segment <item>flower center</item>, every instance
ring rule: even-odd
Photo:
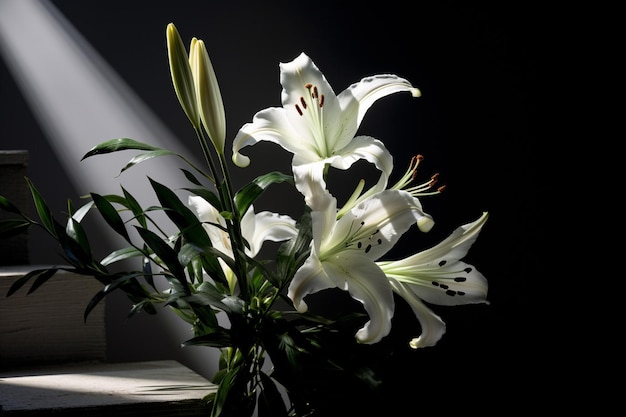
[[[319,156],[324,158],[330,156],[324,132],[323,115],[324,95],[319,93],[317,86],[307,82],[304,86],[307,91],[307,95],[301,96],[299,102],[295,104],[296,110],[300,116],[306,118],[307,123],[310,127],[312,136],[314,140],[315,148]]]
[[[361,251],[367,255],[375,246],[381,245],[383,241],[380,229],[371,230],[372,228],[365,227],[365,222],[363,221],[358,222],[357,219],[353,219],[344,236],[334,243],[331,247],[327,247],[322,250],[323,254],[319,259],[326,259],[341,252],[352,250]],[[334,231],[340,231],[343,228],[339,228]]]

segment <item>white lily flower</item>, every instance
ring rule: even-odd
[[[419,321],[422,329],[422,334],[410,341],[410,346],[415,349],[435,345],[445,333],[445,323],[425,305],[424,301],[430,304],[451,306],[478,303],[488,303],[487,298],[488,284],[486,278],[471,265],[461,261],[477,238],[489,215],[485,211],[479,219],[458,228],[448,237],[435,246],[399,261],[376,262],[386,275],[394,291],[408,302]]]
[[[260,212],[255,214],[252,204],[242,218],[241,223],[242,234],[249,244],[249,248],[246,248],[246,253],[251,257],[256,256],[266,240],[277,242],[295,238],[298,233],[295,220],[288,216],[265,211]],[[203,198],[198,196],[190,196],[188,200],[189,205],[193,208],[206,231],[214,247],[230,257],[234,256],[229,236],[225,230],[226,226],[225,220],[215,208]],[[220,263],[228,281],[232,293],[237,281],[234,273],[220,257]]]
[[[308,308],[303,299],[308,295],[324,289],[336,287],[348,291],[352,297],[362,303],[370,319],[356,334],[356,339],[362,343],[376,343],[389,333],[394,309],[394,302],[392,289],[384,271],[374,262],[392,248],[402,234],[422,218],[430,216],[423,213],[420,203],[407,192],[399,190],[385,190],[361,202],[337,220],[337,199],[328,193],[316,195],[316,206],[320,209],[312,212],[312,231],[313,237],[310,256],[295,274],[288,290],[288,294],[298,312],[305,312]]]
[[[312,195],[325,190],[324,170],[327,165],[344,170],[361,158],[373,164],[382,172],[377,190],[383,190],[393,166],[392,157],[382,142],[369,136],[354,136],[365,114],[375,101],[390,94],[398,92],[409,92],[416,98],[422,93],[405,79],[389,74],[376,75],[364,78],[337,95],[318,68],[306,54],[302,53],[290,63],[280,63],[280,80],[283,88],[281,97],[283,108],[266,108],[255,115],[252,122],[244,125],[233,140],[233,162],[239,166],[248,166],[249,158],[239,153],[242,148],[263,141],[273,142],[294,154],[292,164],[296,187],[305,197],[307,202]]]

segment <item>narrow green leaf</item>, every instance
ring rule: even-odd
[[[186,341],[182,343],[181,347],[196,346],[208,346],[220,348],[221,347],[228,347],[232,345],[232,341],[231,336],[229,330],[219,327],[214,332],[195,337]]]
[[[147,228],[147,224],[146,217],[143,210],[141,206],[131,193],[127,191],[123,186],[122,189],[125,199],[127,207],[129,208],[138,222],[143,228]]]
[[[37,290],[37,289],[51,278],[58,270],[57,268],[52,268],[44,271],[40,274],[39,274],[30,288],[27,294],[30,294]]]
[[[188,284],[186,280],[183,266],[179,263],[178,259],[177,252],[171,247],[159,236],[148,229],[146,229],[135,226],[136,229],[141,237],[157,256],[163,261],[170,272],[186,289],[187,294],[188,292]]]
[[[163,149],[153,150],[148,152],[137,155],[130,160],[125,167],[122,168],[120,172],[121,173],[140,163],[151,159],[157,157],[169,155],[173,155],[178,156],[175,152]]]
[[[107,266],[116,262],[122,261],[128,259],[138,257],[142,257],[145,255],[141,251],[134,247],[126,247],[128,248],[123,248],[112,252],[104,258],[100,262],[103,266]]]
[[[235,196],[234,199],[241,216],[243,216],[250,206],[270,185],[287,181],[293,183],[293,177],[277,171],[273,171],[260,176],[256,178],[238,191]]]
[[[181,168],[181,170],[187,179],[195,185],[200,186],[202,186],[201,182],[189,171],[183,168]]]
[[[156,150],[160,148],[151,145],[139,142],[129,138],[117,138],[119,139],[114,139],[98,144],[85,154],[81,159],[82,160],[92,156],[106,154],[119,151],[130,150]]]
[[[90,210],[93,206],[94,205],[93,201],[89,201],[82,206],[72,214],[72,216],[77,222],[81,222],[85,216]]]
[[[287,417],[288,415],[287,409],[283,399],[273,379],[263,372],[260,372],[262,390],[260,392],[258,403],[259,417]]]
[[[43,225],[49,233],[56,237],[57,235],[57,226],[53,217],[45,201],[37,189],[29,178],[26,178],[27,183],[31,193],[36,209],[37,213],[41,220]]]
[[[47,271],[49,269],[38,269],[30,271],[13,282],[13,283],[9,289],[6,296],[9,297],[17,291],[28,282],[31,278]]]
[[[130,242],[130,236],[129,236],[124,223],[119,214],[115,208],[107,199],[100,195],[95,193],[91,193],[91,196],[98,210],[101,214],[109,226],[116,232],[123,237],[126,241]]]
[[[79,222],[72,217],[68,217],[65,232],[70,239],[77,243],[81,250],[81,254],[85,255],[85,260],[92,257],[86,255],[91,254],[91,249],[89,243],[88,238],[84,230]]]
[[[109,294],[115,290],[127,285],[128,284],[133,282],[138,277],[142,275],[140,272],[132,272],[134,273],[125,274],[114,280],[110,283],[106,285],[99,291],[95,294],[89,302],[84,312],[84,321],[87,321],[88,316],[91,312],[97,305],[101,301]]]
[[[10,219],[8,220],[0,220],[0,238],[8,238],[19,235],[24,232],[33,224],[26,220],[14,219]]]
[[[0,196],[0,209],[6,211],[17,214],[22,214],[20,209],[18,208],[5,197],[1,195]]]
[[[185,204],[181,201],[175,193],[167,187],[150,178],[150,181],[159,201],[164,208],[166,208],[165,213],[179,229],[188,242],[193,244],[204,250],[212,246],[211,242],[206,231],[193,211]]]

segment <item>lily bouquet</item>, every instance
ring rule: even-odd
[[[417,234],[430,231],[435,221],[424,210],[419,198],[440,193],[436,175],[419,184],[413,184],[422,156],[412,157],[404,174],[394,185],[387,184],[394,166],[391,154],[379,139],[356,134],[362,119],[375,101],[390,94],[407,93],[419,98],[421,92],[404,78],[389,74],[368,76],[337,95],[311,59],[304,52],[290,62],[279,64],[283,107],[263,109],[238,131],[232,143],[232,162],[242,168],[251,161],[240,151],[261,141],[273,142],[293,154],[292,172],[267,172],[235,191],[227,163],[225,112],[217,79],[204,42],[193,37],[188,52],[174,23],[166,28],[169,63],[175,93],[197,137],[207,167],[199,167],[181,155],[127,138],[109,140],[88,151],[83,158],[129,150],[138,151],[122,171],[149,159],[166,155],[178,155],[189,169],[181,169],[189,185],[176,191],[148,178],[160,205],[144,207],[123,186],[120,195],[90,193],[87,203],[76,209],[70,200],[65,221],[57,221],[34,184],[26,178],[39,220],[32,219],[0,195],[0,208],[17,215],[0,223],[2,236],[11,236],[34,226],[42,228],[61,245],[63,265],[34,270],[15,280],[7,295],[11,295],[33,278],[32,292],[61,270],[94,277],[104,285],[86,307],[85,316],[106,296],[114,291],[124,291],[132,302],[131,315],[140,312],[155,313],[157,304],[166,306],[188,323],[193,332],[183,346],[207,346],[220,349],[219,369],[213,380],[219,387],[209,398],[211,416],[294,416],[317,415],[329,387],[360,383],[373,389],[380,382],[375,371],[353,354],[359,347],[378,343],[390,333],[396,295],[409,304],[421,325],[414,338],[405,342],[415,349],[436,345],[446,330],[444,322],[427,305],[454,305],[487,302],[487,281],[477,269],[462,261],[487,219],[487,213],[458,228],[437,245],[400,260],[383,259],[402,235],[415,228]],[[377,182],[366,190],[363,180],[341,206],[326,180],[330,169],[349,170],[359,159],[372,163],[381,174]],[[302,197],[304,207],[298,220],[283,214],[255,210],[254,202],[266,189],[277,183],[291,183]],[[82,221],[90,211],[96,211],[126,245],[100,258],[94,256]],[[333,316],[309,311],[305,299],[311,294],[330,289],[346,290],[357,308]],[[277,242],[274,256],[261,260],[261,249],[265,241]],[[154,213],[162,213],[175,230],[172,234],[154,219]],[[155,280],[166,282],[166,289],[160,289]],[[178,196],[184,190],[188,199]]]

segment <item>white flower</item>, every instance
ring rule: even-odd
[[[328,193],[316,196],[318,210],[312,212],[312,232],[311,253],[303,265],[295,274],[288,290],[288,294],[298,312],[305,312],[308,308],[303,299],[306,295],[314,293],[324,289],[336,287],[348,291],[352,297],[362,303],[370,319],[355,335],[361,343],[376,343],[389,333],[394,309],[394,302],[392,288],[384,272],[374,262],[392,248],[402,234],[423,217],[428,217],[422,210],[420,203],[408,193],[400,190],[385,190],[361,202],[337,220],[337,199]]]
[[[324,171],[327,165],[343,170],[348,169],[356,160],[364,159],[374,164],[381,172],[378,190],[384,189],[393,166],[392,158],[382,142],[369,136],[355,136],[364,115],[375,101],[390,94],[405,91],[416,97],[420,97],[420,91],[403,78],[387,74],[371,76],[363,79],[336,95],[324,76],[307,55],[303,53],[291,62],[280,64],[280,78],[282,86],[282,108],[268,108],[257,113],[251,122],[241,128],[233,142],[233,161],[240,166],[247,166],[250,159],[239,153],[242,148],[263,141],[273,142],[294,154],[292,164],[296,187],[305,197],[307,202],[312,195],[325,190]]]
[[[255,214],[252,204],[242,218],[241,223],[242,234],[249,244],[249,248],[245,248],[247,255],[253,257],[257,255],[266,240],[278,242],[297,237],[296,222],[288,216],[265,211]],[[212,243],[213,247],[231,257],[234,257],[230,238],[225,229],[226,224],[224,219],[217,210],[203,198],[198,196],[189,196],[188,204],[195,210]],[[237,281],[234,273],[221,258],[219,259],[229,283],[232,292]]]
[[[376,262],[387,276],[394,291],[401,296],[409,303],[420,323],[423,333],[409,343],[412,348],[434,346],[445,333],[445,323],[423,303],[449,306],[476,303],[486,303],[488,284],[486,278],[471,265],[461,261],[477,238],[489,215],[485,211],[479,219],[456,229],[450,236],[435,246],[399,261]]]

